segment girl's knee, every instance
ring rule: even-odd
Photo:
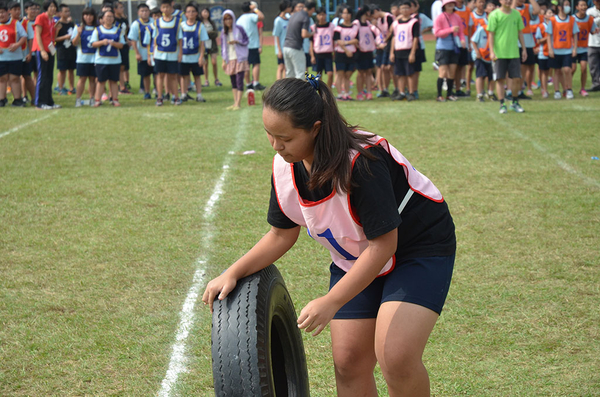
[[[390,347],[381,349],[384,351],[378,351],[378,361],[381,368],[382,372],[386,378],[391,377],[408,378],[413,376],[415,372],[418,372],[423,366],[421,355],[416,352],[409,349],[404,349],[391,346]]]
[[[359,377],[366,373],[371,373],[374,369],[376,362],[374,358],[372,360],[365,357],[365,354],[361,351],[349,349],[343,349],[345,350],[335,352],[335,350],[333,355],[336,374],[343,377]]]

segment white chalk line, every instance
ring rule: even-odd
[[[567,172],[576,176],[589,185],[600,189],[600,182],[580,172],[560,158],[559,156],[553,153],[541,144],[536,141],[502,118],[492,113],[488,110],[487,112],[494,118],[498,120],[505,125],[506,125],[511,133],[521,139],[529,143],[539,152],[552,158],[560,168]]]
[[[21,129],[33,124],[44,120],[56,114],[56,112],[53,112],[46,115],[36,119],[30,121],[26,123],[22,124],[4,132],[0,133],[0,138],[2,138]]]
[[[243,111],[239,128],[235,140],[234,146],[226,157],[222,168],[222,172],[214,187],[213,191],[204,208],[201,235],[201,255],[196,261],[196,268],[193,278],[192,285],[189,290],[180,313],[180,320],[172,350],[169,366],[158,393],[159,397],[167,397],[172,395],[180,374],[187,372],[186,342],[195,320],[194,308],[205,280],[204,279],[210,257],[209,253],[212,246],[213,234],[213,226],[212,221],[214,214],[214,209],[223,192],[223,188],[229,172],[233,152],[239,151],[246,134],[246,116]]]

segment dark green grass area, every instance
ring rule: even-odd
[[[268,228],[266,217],[273,152],[263,131],[260,105],[231,113],[224,109],[233,102],[226,76],[220,72],[224,88],[210,87],[202,92],[208,102],[158,108],[138,94],[121,98],[122,108],[74,109],[74,96],[54,97],[65,108],[54,112],[5,108],[0,111],[0,135],[37,118],[45,118],[0,138],[0,396],[74,395],[156,395],[167,370],[181,311],[200,257],[207,258],[205,281],[215,276],[252,246]],[[440,188],[448,203],[457,228],[458,250],[453,282],[445,309],[430,339],[424,359],[430,375],[434,396],[596,396],[600,387],[599,365],[600,227],[600,161],[590,159],[600,155],[599,96],[558,101],[537,99],[522,103],[527,113],[498,115],[498,105],[467,100],[441,104],[434,101],[436,73],[426,63],[421,79],[421,100],[411,103],[380,100],[339,104],[348,120],[385,137]],[[299,313],[304,304],[327,292],[329,255],[303,232],[298,243],[278,264]],[[198,301],[194,325],[186,345],[187,372],[181,374],[174,391],[180,395],[212,395],[209,311]],[[336,394],[328,332],[316,337],[304,336],[313,397]],[[226,164],[230,166],[220,199],[207,222],[203,211]],[[263,55],[262,83],[273,84],[275,56],[267,49]],[[380,395],[386,395],[385,383],[377,370]],[[204,246],[208,233],[211,237],[208,251]],[[132,84],[138,80],[133,66]],[[431,42],[427,57],[433,58]]]

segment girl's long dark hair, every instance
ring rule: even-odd
[[[279,113],[283,113],[289,117],[293,127],[311,131],[316,121],[321,121],[321,128],[315,139],[314,154],[308,187],[312,190],[317,188],[326,187],[336,188],[339,192],[348,192],[352,189],[351,182],[352,160],[349,155],[352,148],[370,159],[376,158],[365,150],[362,145],[367,145],[373,134],[360,134],[355,131],[359,126],[350,125],[340,113],[337,106],[335,98],[325,82],[318,80],[318,92],[308,81],[294,78],[287,78],[276,81],[263,95],[263,106]]]

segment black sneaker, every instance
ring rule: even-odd
[[[407,96],[403,93],[399,93],[399,95],[392,100],[394,100],[401,101],[407,99]]]
[[[126,90],[131,91],[131,84],[130,86],[129,82],[125,82],[124,87],[125,85]]]
[[[258,83],[254,85],[253,84],[253,89],[256,90],[257,90],[261,91],[266,89],[266,87],[259,83]]]
[[[390,97],[392,101],[397,100],[400,95],[400,93],[397,89],[395,90],[394,90],[392,94],[391,93]]]
[[[12,107],[25,107],[26,105],[23,99],[14,99],[13,104],[12,102]]]
[[[163,100],[169,100],[170,98],[170,94],[166,93],[168,94],[166,94],[163,96]]]
[[[187,102],[189,99],[187,94],[186,96],[182,96],[181,98],[181,102]]]
[[[377,95],[377,98],[381,98],[390,97],[390,95],[388,91],[387,90],[383,90],[382,92],[381,90],[381,93]]]
[[[467,97],[466,93],[460,90],[457,90],[454,95],[454,96],[459,97]]]
[[[488,96],[490,100],[495,102],[499,100],[498,99],[496,95],[494,94],[490,94],[492,95],[488,95]]]
[[[483,94],[478,94],[477,97],[477,101],[480,102],[485,102]]]
[[[517,97],[517,99],[529,100],[533,99],[532,98],[528,96],[523,92],[521,92]]]
[[[253,89],[253,84],[251,83],[249,84],[247,84],[246,87],[247,90],[252,89]]]
[[[409,94],[406,98],[408,102],[416,100],[416,98],[414,94],[410,93]]]

